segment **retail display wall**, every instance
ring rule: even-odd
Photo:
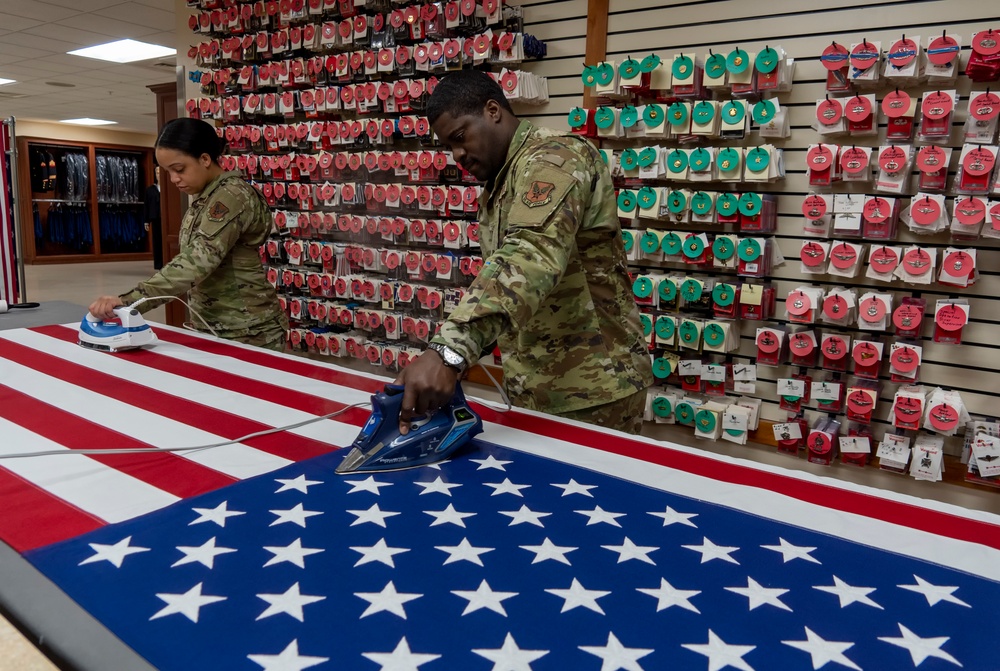
[[[638,281],[637,297],[648,320],[651,355],[660,363],[649,421],[690,422],[697,436],[719,437],[727,401],[742,396],[757,404],[753,419],[779,424],[775,437],[804,459],[893,466],[875,454],[882,445],[892,454],[896,434],[930,453],[931,465],[914,475],[936,480],[942,456],[969,456],[967,419],[988,420],[1000,395],[995,334],[1000,315],[997,244],[992,237],[992,180],[983,188],[965,181],[972,171],[959,171],[970,150],[996,145],[996,133],[967,125],[970,97],[985,92],[994,76],[989,53],[966,76],[974,34],[995,28],[985,7],[976,2],[772,2],[765,5],[735,1],[669,3],[625,0],[610,3],[603,61],[617,80],[623,63],[657,62],[666,70],[685,56],[698,79],[717,54],[752,64],[703,88],[643,87],[643,77],[602,89],[593,77],[599,62],[586,56],[600,40],[587,32],[595,23],[584,0],[523,3],[523,32],[545,43],[546,58],[518,63],[516,71],[536,74],[547,81],[548,102],[516,110],[535,123],[560,128],[576,126],[602,146],[615,172],[619,190],[646,201],[619,203],[636,279],[652,281],[652,297]],[[673,104],[688,102],[687,115],[700,100],[737,103],[745,125],[701,134],[676,130],[644,135],[596,129],[598,109],[613,110],[613,127],[653,103],[665,114]],[[676,180],[665,172],[642,175],[622,168],[622,156],[659,146],[658,160],[666,161],[677,150],[711,149],[713,161],[727,149],[738,151],[740,160],[766,158],[764,175],[738,179]],[[808,158],[817,144],[831,145],[831,161],[849,150],[878,166],[881,150],[902,151],[906,166],[885,183],[874,170],[860,179],[822,181]],[[936,259],[934,269],[900,276],[869,276],[870,257],[882,247],[919,256]],[[835,45],[876,47],[879,77],[871,82],[826,65],[839,58]],[[287,252],[310,255],[308,243],[297,248],[286,232],[269,253],[279,282],[308,287],[311,276],[289,266]],[[950,224],[932,234],[909,220],[910,202],[917,193],[939,203]],[[951,149],[945,183],[923,182],[915,160],[921,147]],[[926,46],[936,37],[947,38],[931,52],[948,54],[957,41],[955,77],[928,81]],[[888,205],[896,226],[863,225],[864,213],[841,212],[858,226],[835,229],[833,210],[872,203],[869,215]],[[869,121],[847,122],[833,132],[819,121],[828,95],[840,109],[870,106]],[[783,80],[776,91],[757,86],[756,56],[779,54]],[[902,93],[912,111],[912,139],[891,123],[882,108]],[[765,306],[730,319],[717,303],[729,301],[727,294],[760,298]],[[921,327],[895,325],[892,318],[908,300],[925,301]],[[935,123],[924,122],[923,102],[944,90],[954,107]],[[655,332],[667,317],[678,331],[689,320],[697,337],[692,348]],[[822,301],[838,294],[854,304],[848,320],[821,315]],[[976,227],[962,229],[951,226],[970,198],[984,211]],[[756,224],[718,217],[747,193],[748,219],[764,214]],[[920,398],[920,430],[902,428],[909,398]],[[899,66],[910,43],[919,69],[882,75],[887,63]],[[975,272],[942,277],[942,263],[956,264],[955,252],[965,268],[974,254]],[[693,215],[691,197],[706,192],[713,205],[701,219]],[[833,251],[857,258],[850,268],[830,274]],[[313,348],[320,335],[306,327],[295,336],[299,348]],[[723,347],[712,346],[705,338],[715,322],[726,331]],[[399,365],[398,351],[390,362],[354,342],[354,348],[378,364]],[[756,270],[739,260],[741,244],[763,260]],[[680,298],[659,299],[662,280],[672,278]],[[809,220],[817,202],[828,209],[828,221]],[[816,313],[791,315],[805,300],[816,301]],[[685,279],[701,289],[702,298],[682,295]],[[805,261],[818,249],[825,259],[819,272]],[[700,374],[679,374],[681,365],[701,364]],[[684,196],[680,212],[669,212],[673,194]],[[820,354],[831,336],[829,356],[845,350],[845,360]],[[426,135],[415,146],[436,155]],[[879,317],[865,320],[856,310],[861,306]],[[309,314],[309,300],[298,303],[298,315]],[[870,452],[838,454],[841,445]],[[910,396],[897,394],[905,386],[920,386]],[[809,353],[788,349],[807,340]],[[338,257],[335,247],[327,252],[335,270]],[[358,326],[356,309],[343,325]],[[385,239],[381,229],[359,233]],[[916,354],[920,366],[903,371]],[[475,188],[460,178],[452,186]],[[458,255],[475,258],[472,246]],[[439,296],[443,308],[455,297]],[[764,352],[777,337],[777,351]],[[664,206],[662,213],[639,204]],[[957,395],[932,396],[934,389]],[[861,440],[841,443],[851,433]],[[944,419],[931,420],[931,407]],[[710,431],[699,430],[696,415]]]

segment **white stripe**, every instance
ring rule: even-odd
[[[983,545],[944,537],[931,533],[802,501],[771,491],[750,486],[722,482],[683,471],[496,424],[489,423],[481,436],[485,440],[520,451],[632,481],[649,487],[828,534],[854,542],[948,566],[1000,582],[1000,551]],[[665,449],[677,449],[702,456],[700,452],[682,446],[649,439],[642,439]],[[976,518],[1000,526],[1000,517],[981,512]],[[883,491],[868,487],[875,507]],[[730,463],[745,467],[750,462],[740,459],[728,459]],[[792,472],[770,467],[771,472],[794,477]]]
[[[178,501],[177,497],[86,456],[72,457],[55,455],[3,460],[2,467],[6,470],[93,516],[110,523],[122,521],[157,510]],[[71,450],[0,417],[0,454],[57,450]]]
[[[96,423],[102,424],[154,447],[177,447],[224,442],[225,438],[101,395],[8,360],[0,359],[0,379],[5,384],[34,398]],[[238,479],[243,479],[275,470],[292,462],[241,444],[236,444],[203,451],[176,453],[180,456]],[[116,445],[93,445],[94,449],[120,447]],[[10,333],[26,331],[5,331],[0,337]],[[97,352],[91,352],[95,355],[104,356]]]
[[[346,404],[364,403],[370,401],[370,393],[344,386],[244,361],[233,357],[216,355],[199,349],[161,341],[156,347],[156,352],[177,359],[210,367],[218,370],[254,380],[267,382],[278,386]],[[297,362],[315,366],[315,362],[291,355]],[[339,373],[357,374],[353,371],[336,367],[331,367]],[[383,378],[383,382],[392,381]]]
[[[314,414],[218,387],[175,374],[162,371],[105,353],[86,349],[72,343],[28,330],[17,330],[0,334],[0,336],[63,359],[165,393],[242,417],[272,427],[280,427],[315,418]],[[323,420],[288,432],[329,444],[334,448],[349,445],[358,433],[358,427],[333,420]],[[156,345],[156,352],[183,361],[195,362],[196,355],[200,355],[200,363],[211,369],[224,371],[234,358],[209,354],[163,341]],[[281,386],[329,399],[332,391],[345,389],[299,376],[286,375]],[[271,382],[269,372],[279,372],[255,365],[244,377]],[[367,400],[369,396],[355,392],[353,398]],[[218,441],[183,443],[177,441],[174,446]]]

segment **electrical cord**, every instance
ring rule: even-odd
[[[30,457],[65,455],[101,455],[148,454],[166,452],[194,452],[241,443],[255,438],[296,429],[314,423],[336,417],[354,408],[371,407],[371,402],[360,402],[345,407],[337,411],[291,424],[273,428],[249,434],[230,440],[209,444],[183,447],[143,448],[75,449],[7,454],[0,454],[0,460]],[[498,412],[505,413],[512,409],[512,405],[505,391],[486,366],[477,363],[484,371],[500,395],[506,407],[501,407],[483,400],[478,402]],[[128,306],[130,310],[149,300],[166,299],[179,300],[195,313],[206,327],[212,330],[205,320],[187,303],[178,297],[172,296],[158,296],[154,297],[145,297]]]
[[[210,333],[216,337],[220,337],[217,332],[213,329],[200,313],[187,302],[177,296],[151,296],[141,298],[128,306],[127,309],[134,309],[138,306],[146,302],[153,300],[177,300],[186,306],[201,322]],[[189,322],[185,322],[184,327],[190,330],[196,330]]]
[[[478,402],[498,412],[503,413],[509,412],[512,408],[512,405],[505,391],[491,373],[488,368],[480,363],[475,365],[481,367],[496,388],[506,406],[502,408],[491,403],[481,400]]]
[[[176,452],[199,451],[236,444],[255,438],[291,430],[317,422],[338,416],[354,408],[369,407],[370,402],[362,402],[347,406],[337,411],[296,423],[248,434],[238,438],[217,443],[195,446],[182,447],[124,448],[102,449],[73,449],[7,454],[0,454],[0,460],[17,458],[64,455],[108,455],[131,454],[150,454],[160,452]]]

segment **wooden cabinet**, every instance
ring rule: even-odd
[[[143,228],[143,203],[146,187],[153,183],[153,157],[151,148],[25,137],[18,139],[19,198],[24,262],[31,264],[152,259],[150,236]]]

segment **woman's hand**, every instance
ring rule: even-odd
[[[110,320],[115,318],[114,308],[124,305],[119,297],[115,296],[101,296],[89,306],[89,313],[103,320]]]

